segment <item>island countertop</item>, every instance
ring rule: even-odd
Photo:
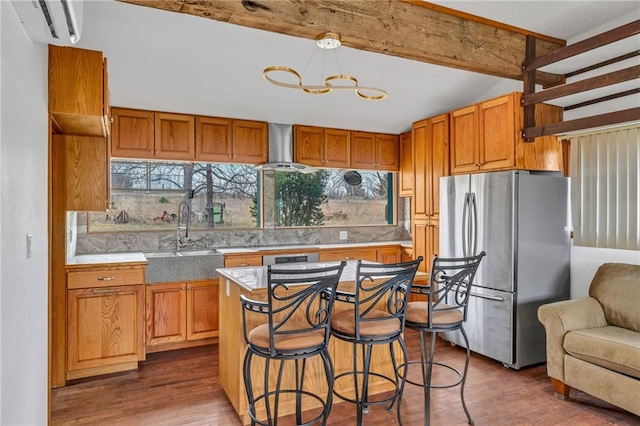
[[[233,281],[247,290],[251,291],[261,289],[267,288],[267,266],[258,266],[256,267],[245,267],[221,268],[217,270],[221,275]],[[306,269],[319,268],[337,265],[340,262],[322,262],[318,263],[300,263],[285,265],[278,265],[278,269],[302,270]],[[340,278],[340,282],[349,281],[354,283],[356,270],[356,261],[349,261],[345,267]]]

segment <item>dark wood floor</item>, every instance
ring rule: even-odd
[[[52,391],[52,424],[57,425],[213,425],[236,426],[242,425],[218,383],[217,345],[147,355],[138,371],[76,381],[74,384]],[[466,402],[476,425],[581,425],[640,425],[640,418],[573,389],[570,400],[562,401],[554,398],[544,365],[513,371],[490,359],[473,354],[466,389]],[[466,419],[459,400],[459,388],[432,390],[432,426],[466,425]],[[421,425],[423,421],[422,389],[408,384],[402,404],[403,420],[406,425]],[[355,408],[351,403],[333,404],[329,425],[355,425]],[[389,413],[383,406],[374,406],[365,418],[365,425],[397,425],[395,413]],[[465,352],[440,341],[437,348],[437,357],[445,358],[453,364],[461,365]],[[411,359],[417,355],[417,336],[409,331],[406,337]],[[280,424],[293,424],[290,418]]]

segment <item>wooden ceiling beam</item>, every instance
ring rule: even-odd
[[[384,1],[352,0],[234,0],[221,1],[158,0],[118,0],[122,2],[188,14],[248,27],[314,40],[318,34],[329,31],[340,33],[343,45],[352,48],[500,77],[521,80],[525,51],[526,31],[514,31],[506,25],[494,26],[481,20],[473,20],[428,7],[428,3],[412,0],[388,0]],[[536,56],[543,56],[565,46],[565,42],[547,37],[541,37],[536,44]],[[553,85],[562,81],[562,76],[548,73],[536,73],[536,82],[545,85]]]

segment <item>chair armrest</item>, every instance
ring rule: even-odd
[[[547,372],[548,376],[564,382],[564,358],[565,352],[563,348],[564,337],[569,331],[606,326],[607,324],[602,307],[596,299],[591,297],[556,302],[540,306],[538,310],[538,318],[544,327],[546,332]]]

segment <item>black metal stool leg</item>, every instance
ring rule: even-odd
[[[463,408],[468,420],[468,424],[473,425],[474,423],[468,410],[465,402],[464,395],[464,390],[466,379],[467,374],[470,361],[470,352],[468,339],[466,333],[461,326],[460,330],[462,334],[465,341],[466,349],[466,356],[465,365],[463,373],[461,380],[461,400]]]
[[[280,392],[285,361],[280,359],[280,362],[276,384],[274,403],[274,411],[273,426],[277,426],[278,420],[279,402]],[[265,378],[268,383],[268,376]],[[271,417],[268,418],[271,419]]]
[[[327,381],[327,397],[325,402],[325,406],[323,412],[323,417],[322,426],[326,425],[327,420],[332,407],[333,394],[334,382],[334,375],[332,362],[326,347],[320,354],[324,363],[325,372]]]
[[[255,417],[255,402],[252,387],[251,377],[250,370],[251,360],[254,354],[248,349],[244,358],[243,367],[243,371],[245,387],[247,394],[250,417],[252,417],[251,425],[254,426],[257,424],[253,418]]]
[[[398,421],[400,426],[402,426],[401,413],[401,404],[404,388],[406,383],[406,379],[408,367],[408,363],[404,365],[403,372],[401,380],[397,373],[397,368],[395,365],[395,359],[394,361],[394,370],[396,373],[396,383],[399,383],[397,390],[398,394],[396,398],[397,398],[397,415]],[[400,346],[403,353],[403,359],[408,362],[408,354],[404,340],[401,338],[397,341],[399,341]],[[391,405],[393,407],[393,401]]]

